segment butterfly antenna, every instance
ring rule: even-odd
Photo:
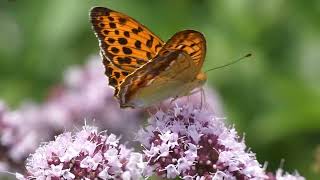
[[[238,62],[252,56],[252,55],[253,54],[249,53],[244,56],[234,61],[228,63],[221,66],[216,67],[205,71],[206,72],[222,68],[229,66]]]

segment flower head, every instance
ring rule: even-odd
[[[112,134],[108,135],[98,133],[96,128],[87,126],[85,126],[82,130],[73,135],[72,133],[68,132],[62,134],[56,137],[55,140],[41,146],[27,159],[26,170],[27,168],[27,174],[23,179],[44,179],[48,178],[55,179],[117,179],[141,179],[144,166],[142,159],[142,154],[134,152],[123,145],[119,143],[119,138]]]
[[[227,128],[221,119],[216,118],[212,113],[205,110],[194,107],[190,104],[182,106],[177,106],[166,112],[162,111],[158,111],[153,117],[149,119],[149,124],[145,129],[141,129],[138,134],[138,140],[143,144],[145,157],[149,165],[157,175],[168,178],[173,178],[178,177],[186,179],[262,179],[266,177],[263,169],[256,159],[255,154],[247,150],[243,139],[240,138],[234,128]]]

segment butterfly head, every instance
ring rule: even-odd
[[[195,89],[201,88],[205,83],[207,79],[207,75],[203,72],[199,72],[195,78],[193,80],[186,84],[184,88],[182,94],[181,92],[179,97],[183,96],[187,96]]]
[[[194,80],[197,85],[198,83],[198,86],[200,86],[204,85],[207,79],[207,77],[206,73],[202,72],[198,72],[200,73],[197,75],[195,80]]]

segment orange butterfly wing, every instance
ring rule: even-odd
[[[116,66],[121,69],[131,72],[138,68],[154,57],[164,44],[162,40],[144,26],[137,21],[130,17],[119,12],[114,11],[110,9],[102,7],[94,7],[91,11],[90,15],[94,30],[99,40],[101,50],[104,56]]]
[[[205,58],[206,52],[206,42],[205,38],[202,33],[199,32],[194,30],[186,30],[175,33],[170,39],[169,39],[161,50],[160,49],[159,55],[165,53],[170,50],[182,50],[188,54],[190,55],[194,62],[199,68],[199,70],[200,70],[203,64]]]
[[[115,88],[115,94],[116,96],[119,90],[119,86],[124,80],[126,76],[154,57],[164,44],[162,40],[144,26],[132,18],[119,12],[114,11],[110,9],[102,7],[95,7],[91,9],[90,16],[94,31],[99,41],[103,63],[105,66],[105,73],[109,79],[109,84]]]

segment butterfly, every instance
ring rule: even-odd
[[[115,88],[114,95],[118,100],[121,108],[132,107],[132,108],[141,107],[147,107],[160,102],[171,97],[176,98],[190,94],[191,91],[202,86],[206,80],[206,74],[201,69],[205,58],[206,50],[206,42],[203,34],[194,30],[184,30],[176,33],[166,42],[163,41],[146,27],[134,19],[122,13],[103,7],[93,7],[90,12],[90,19],[95,33],[99,41],[100,52],[105,68],[105,73],[109,80],[109,85]]]

